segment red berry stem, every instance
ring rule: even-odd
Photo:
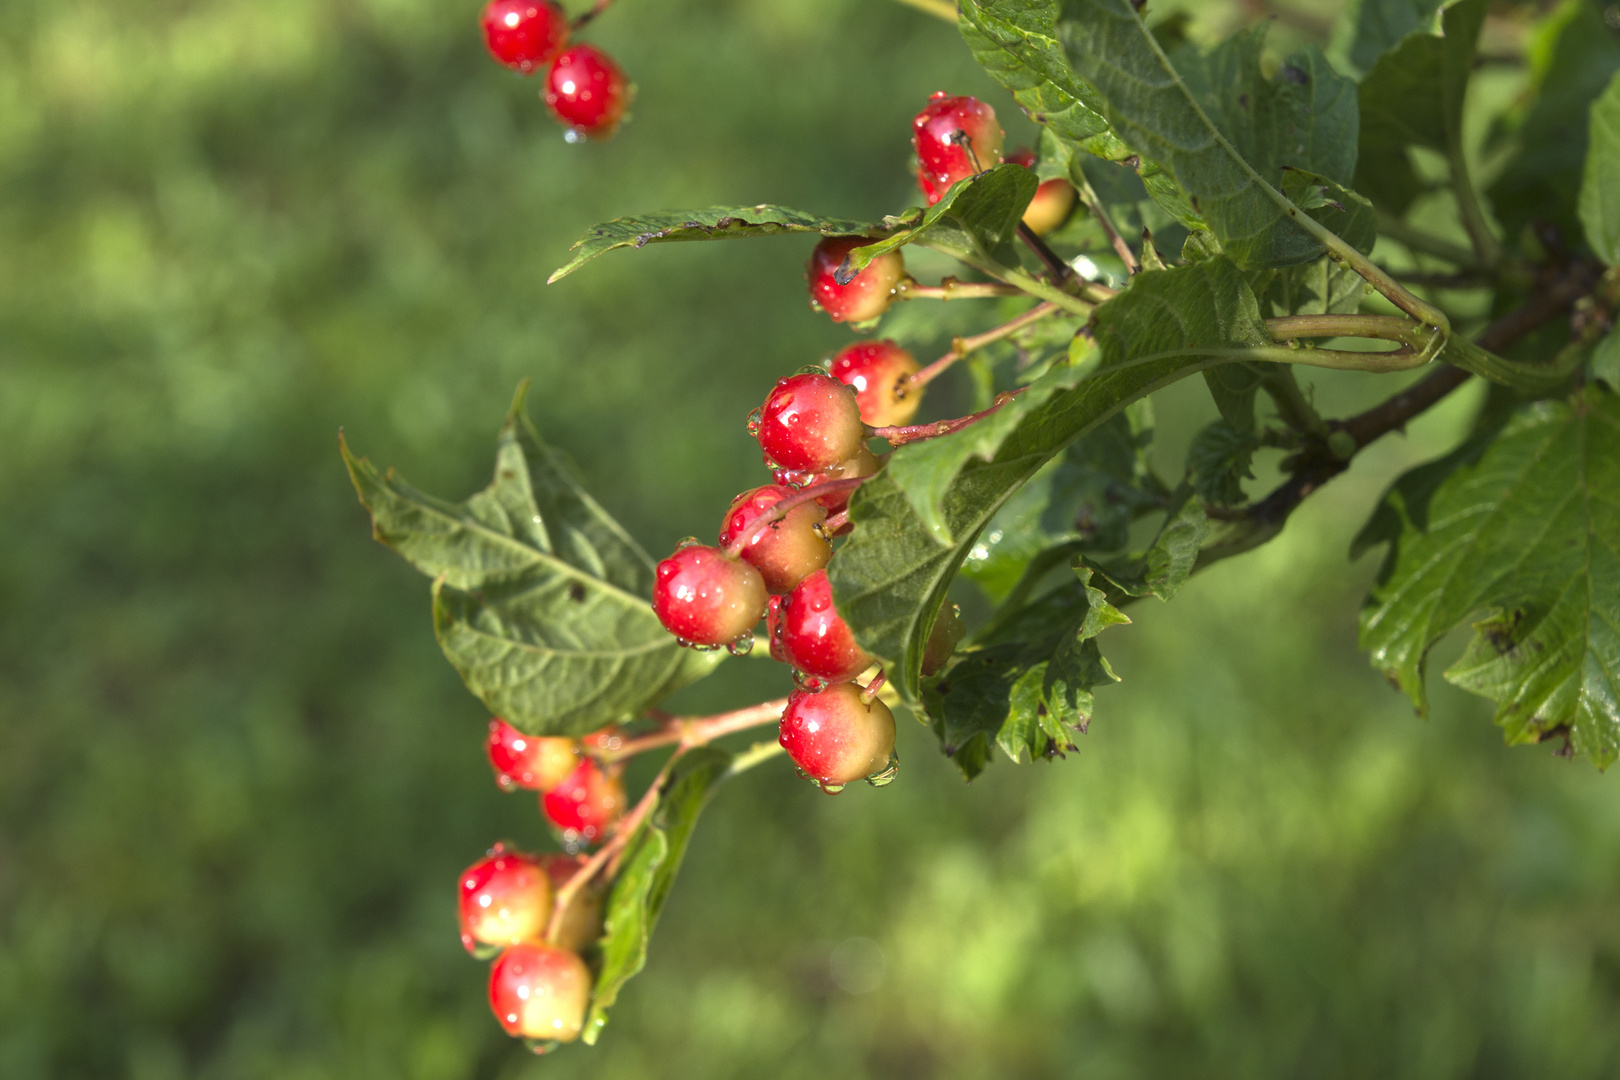
[[[1077,186],[1077,195],[1082,203],[1098,222],[1105,232],[1129,275],[1137,273],[1139,265],[1133,253],[1121,234],[1115,226],[1103,205],[1088,180]]]
[[[828,516],[821,525],[829,535],[837,535],[848,523],[848,512],[846,508]]]
[[[979,298],[989,298],[1023,295],[1025,291],[1016,286],[997,282],[964,282],[952,277],[945,277],[938,286],[926,286],[909,277],[899,285],[897,299],[934,299],[945,300]]]
[[[614,0],[597,0],[593,7],[570,22],[570,31],[578,31],[587,25],[608,9]]]
[[[674,744],[689,748],[702,745],[729,734],[778,720],[787,703],[785,697],[726,712],[703,717],[686,717],[661,715],[658,729],[646,734],[625,740],[595,755],[605,763],[615,763],[651,749]]]
[[[725,550],[728,555],[736,557],[759,535],[773,524],[782,520],[796,507],[819,498],[845,492],[851,492],[865,481],[866,476],[846,479],[831,480],[809,485],[776,503],[767,513],[761,515],[752,526],[737,536]]]
[[[921,424],[870,429],[869,435],[885,439],[892,446],[896,447],[910,443],[947,435],[971,425],[997,412],[1014,398],[1025,391],[1028,387],[1021,387],[1014,390],[1001,392],[989,408],[967,416]]]
[[[1010,335],[1060,310],[1053,302],[1044,302],[1031,308],[1008,322],[977,335],[953,338],[951,350],[939,359],[911,375],[906,382],[913,386],[922,386],[936,378],[956,362],[980,348]]]
[[[1068,278],[1077,276],[1071,267],[1027,224],[1021,221],[1016,228],[1020,238],[1036,255],[1049,270],[1053,283],[1062,285]]]

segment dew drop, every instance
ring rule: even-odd
[[[846,785],[842,784],[817,783],[822,792],[828,795],[835,795],[843,791]]]
[[[678,541],[675,547],[677,551],[693,546],[700,545],[701,541],[696,536],[687,536]]]
[[[818,693],[827,687],[827,682],[822,678],[794,669],[793,678],[795,685],[800,689],[810,693]]]
[[[701,653],[707,653],[717,651],[720,646],[707,644],[693,644],[692,647],[694,651]]]
[[[735,639],[728,643],[726,647],[731,656],[739,657],[745,656],[752,652],[755,638],[753,632],[749,630],[744,632]]]
[[[747,415],[746,426],[748,434],[752,437],[757,437],[762,425],[762,408],[755,408]]]
[[[827,371],[825,367],[821,365],[805,365],[796,370],[795,375],[826,375]]]
[[[693,647],[693,643],[685,638],[677,637],[676,640],[678,646],[682,648],[689,648]]]
[[[884,787],[893,782],[897,777],[899,766],[898,754],[891,750],[891,755],[884,769],[867,778],[867,782],[874,787]]]

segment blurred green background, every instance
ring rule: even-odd
[[[0,1077],[466,1078],[471,1077],[1592,1077],[1620,1075],[1620,791],[1585,765],[1503,747],[1485,705],[1435,684],[1436,714],[1422,723],[1355,651],[1354,613],[1375,561],[1345,562],[1348,540],[1392,471],[1438,451],[1468,418],[1461,399],[1365,457],[1266,549],[1197,578],[1171,607],[1144,605],[1102,641],[1121,675],[1076,755],[1049,765],[996,765],[970,788],[903,717],[900,783],[826,799],[776,761],[726,788],[704,818],[642,976],[629,985],[600,1046],[536,1059],[500,1034],[454,928],[454,876],[497,837],[547,843],[531,798],[498,794],[479,750],[486,715],[436,651],[424,581],[373,541],[336,455],[336,434],[428,490],[458,498],[484,482],[501,413],[523,377],[537,422],[651,551],[714,529],[727,496],[762,477],[741,422],[769,382],[848,338],[804,303],[801,240],[674,246],[614,255],[551,288],[544,278],[590,223],[643,209],[771,200],[861,218],[909,205],[907,120],[933,89],[982,93],[1009,117],[1012,103],[975,70],[951,29],[901,6],[860,0],[624,0],[591,30],[641,85],[634,123],[605,145],[567,146],[526,83],[485,59],[470,0],[6,0],[0,27]],[[775,665],[736,662],[683,698],[693,710],[739,704],[786,688]],[[1161,394],[1165,470],[1212,411],[1199,387]],[[1389,383],[1319,377],[1318,400],[1337,414],[1383,396]],[[1198,5],[1202,26],[1236,25],[1238,11]]]

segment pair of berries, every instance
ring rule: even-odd
[[[594,980],[580,955],[601,933],[602,896],[598,889],[579,889],[562,913],[554,940],[548,942],[545,934],[554,917],[556,893],[579,869],[581,860],[563,854],[533,855],[512,851],[497,843],[485,858],[467,868],[460,877],[458,910],[462,942],[475,956],[490,948],[502,950],[491,968],[488,992],[492,1010],[509,1035],[539,1040],[571,1041],[580,1035]]]
[[[932,95],[928,105],[913,119],[913,146],[917,157],[919,186],[930,206],[939,201],[954,183],[1001,163],[1004,134],[990,105],[968,96],[951,96],[942,91]],[[1043,235],[1060,226],[1072,210],[1076,200],[1076,191],[1065,179],[1053,178],[1040,184],[1022,220],[1036,235]],[[1035,154],[1024,148],[1005,156],[1005,160],[1033,169]]]
[[[567,48],[571,27],[564,10],[553,0],[490,0],[481,17],[487,48],[497,61],[527,76],[550,64],[543,96],[552,114],[567,127],[572,137],[605,137],[613,133],[633,98],[633,88],[618,65],[604,51],[583,43]]]
[[[524,734],[497,717],[491,720],[484,746],[498,785],[504,790],[528,789],[540,792],[540,805],[544,814],[560,832],[565,845],[573,847],[599,840],[623,812],[626,797],[617,774],[583,753],[579,740],[557,737],[537,737]],[[612,738],[611,734],[598,733],[589,739]]]

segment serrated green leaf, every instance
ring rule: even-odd
[[[1189,448],[1186,458],[1188,481],[1194,492],[1213,505],[1229,506],[1244,502],[1243,479],[1253,479],[1252,458],[1260,443],[1252,434],[1242,434],[1224,421],[1216,421],[1200,431]]]
[[[1182,490],[1179,501],[1173,504],[1152,545],[1145,551],[1129,560],[1100,567],[1105,577],[1124,596],[1134,598],[1152,596],[1167,602],[1181,589],[1195,568],[1199,550],[1210,529],[1208,516],[1188,488]]]
[[[1280,191],[1285,166],[1317,174],[1341,187],[1348,184],[1353,167],[1357,109],[1353,82],[1337,74],[1313,46],[1289,57],[1271,80],[1261,74],[1258,34],[1240,34],[1204,59],[1184,50],[1185,77],[1161,50],[1130,0],[1064,0],[1061,34],[1074,70],[1101,95],[1107,120],[1125,142],[1172,173],[1233,260],[1247,268],[1291,265],[1321,256],[1323,246],[1293,219],[1304,212],[1328,224],[1334,208],[1301,211],[1289,204]]]
[[[1426,708],[1424,677],[1427,652],[1440,637],[1481,610],[1486,614],[1463,658],[1444,674],[1450,682],[1497,701],[1497,720],[1510,742],[1533,742],[1553,733],[1568,733],[1573,747],[1602,768],[1620,756],[1620,440],[1620,398],[1592,388],[1568,403],[1545,401],[1526,407],[1496,436],[1395,485],[1370,527],[1364,542],[1390,541],[1390,551],[1362,612],[1361,639],[1374,664],[1406,692],[1420,710]]]
[[[1579,214],[1589,243],[1597,255],[1609,264],[1620,263],[1620,75],[1617,75],[1591,108],[1588,147],[1579,200]]]
[[[599,944],[602,961],[581,1039],[594,1046],[625,983],[644,968],[651,934],[674,882],[697,818],[718,783],[726,777],[734,756],[712,747],[699,747],[676,760],[660,790],[658,802],[627,842],[622,863],[605,906],[604,932]]]
[[[1269,343],[1256,300],[1239,271],[1224,258],[1139,276],[1117,297],[1098,309],[1092,326],[1102,360],[1087,378],[1024,414],[1016,428],[1004,436],[991,459],[965,462],[939,503],[948,544],[920,517],[910,496],[886,471],[864,485],[852,496],[849,513],[857,528],[828,568],[838,607],[864,647],[885,661],[893,683],[908,702],[916,701],[924,639],[953,577],[983,528],[1009,498],[1055,454],[1131,402],[1184,376],[1232,358],[1237,350]]]
[[[1131,621],[1108,602],[1101,590],[1091,585],[1092,572],[1082,566],[1075,583],[1050,592],[1024,610],[988,642],[959,652],[944,672],[923,689],[925,706],[943,749],[970,780],[988,763],[992,743],[1014,761],[1033,760],[1072,748],[1072,730],[1085,731],[1094,710],[1093,688],[1118,680],[1093,640],[1104,628]]]
[[[1338,264],[1326,257],[1309,264],[1263,272],[1264,284],[1251,278],[1261,302],[1262,311],[1269,317],[1299,314],[1344,314],[1358,311],[1367,291],[1366,281],[1353,270]]]
[[[1436,20],[1435,16],[1445,0],[1360,0],[1345,15],[1353,20],[1354,34],[1349,50],[1349,60],[1361,71],[1368,71],[1386,51],[1393,48],[1412,32],[1433,30]]]
[[[420,493],[391,472],[385,475],[342,445],[341,450],[360,499],[372,515],[374,536],[435,581],[433,609],[435,630],[446,654],[474,694],[510,723],[531,734],[580,735],[636,714],[713,668],[719,654],[695,654],[676,645],[650,609],[653,561],[584,490],[555,451],[545,445],[524,413],[521,389],[499,436],[494,479],[488,487],[459,504]]]
[[[547,284],[555,282],[577,270],[583,264],[611,250],[624,247],[640,248],[652,243],[704,241],[792,233],[815,233],[823,236],[872,235],[874,224],[829,218],[786,207],[764,204],[747,207],[714,207],[696,210],[673,210],[616,219],[592,227],[570,247],[574,257],[550,276]]]

